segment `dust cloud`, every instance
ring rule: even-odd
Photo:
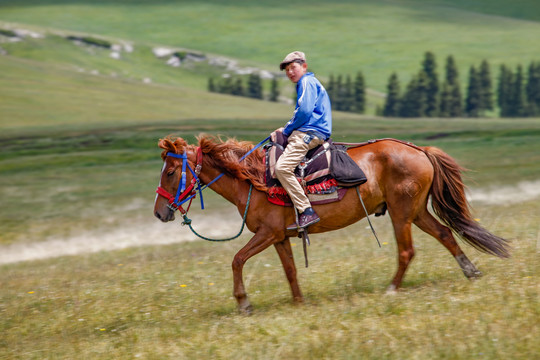
[[[162,245],[191,241],[199,239],[185,226],[180,226],[180,220],[164,224],[153,218],[149,218],[146,223],[128,224],[119,227],[112,231],[105,232],[97,230],[66,238],[55,238],[27,243],[17,243],[6,246],[0,246],[0,264],[4,264],[65,256],[116,250],[139,246]],[[540,196],[540,180],[531,182],[521,182],[513,186],[505,186],[480,189],[469,189],[468,198],[470,202],[489,205],[502,204],[509,204],[532,200]],[[235,235],[241,227],[241,218],[235,211],[229,212],[218,212],[199,216],[192,224],[197,231],[207,237],[221,238]]]
[[[492,187],[483,189],[473,189],[467,193],[469,201],[490,205],[503,204],[513,204],[532,200],[540,196],[540,181],[529,181],[527,182],[521,182],[516,185]]]
[[[192,241],[198,239],[187,226],[181,226],[181,218],[165,224],[154,218],[150,217],[146,223],[127,223],[111,231],[105,232],[101,230],[91,231],[66,238],[52,238],[42,241],[17,243],[6,246],[0,246],[0,264],[4,264],[50,258],[55,257],[124,249],[129,247],[163,245]],[[209,214],[204,218],[199,216],[197,220],[193,219],[192,227],[201,235],[213,238],[223,238],[235,235],[239,231],[242,221],[241,217],[230,214],[217,215]]]

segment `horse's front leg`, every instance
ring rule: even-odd
[[[243,275],[242,273],[244,265],[248,259],[266,249],[266,248],[282,239],[277,239],[276,235],[263,229],[259,229],[255,235],[250,240],[235,256],[232,263],[233,277],[233,293],[238,303],[238,308],[240,312],[248,315],[252,313],[252,307],[247,296],[247,293],[243,281]]]
[[[297,272],[296,268],[289,238],[288,237],[283,241],[274,244],[280,258],[287,278],[291,288],[293,298],[295,302],[299,303],[303,303],[303,296],[300,289],[297,279]]]

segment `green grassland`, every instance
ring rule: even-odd
[[[126,359],[226,359],[239,358],[262,359],[472,359],[532,359],[540,352],[538,337],[540,312],[538,286],[538,257],[539,209],[537,200],[516,205],[478,208],[476,212],[482,223],[496,233],[513,241],[513,258],[505,260],[479,254],[468,247],[463,247],[485,276],[474,282],[467,281],[448,252],[431,237],[415,230],[416,257],[405,278],[403,290],[395,295],[384,295],[395,267],[396,251],[387,219],[376,219],[375,225],[384,244],[380,250],[363,222],[341,231],[314,236],[309,250],[310,268],[303,268],[301,243],[293,240],[293,248],[299,268],[298,277],[307,301],[303,306],[293,306],[288,286],[276,253],[271,249],[256,256],[245,266],[246,285],[256,312],[250,318],[239,315],[231,292],[232,280],[230,265],[233,255],[250,238],[247,234],[231,243],[196,242],[157,247],[149,247],[1,266],[0,321],[0,359],[93,358]]]
[[[0,57],[0,250],[77,236],[95,241],[102,234],[153,224],[152,206],[162,164],[157,140],[172,133],[192,141],[202,132],[258,142],[290,118],[291,105],[206,93],[206,79],[225,70],[203,63],[173,69],[152,54],[153,46],[178,47],[241,60],[241,65],[273,70],[287,48],[303,48],[313,59],[313,68],[322,74],[364,71],[370,87],[380,90],[393,69],[406,76],[417,70],[423,51],[432,50],[440,57],[453,53],[462,69],[485,58],[513,65],[539,59],[534,45],[540,34],[537,1],[474,1],[354,1],[291,3],[236,1],[0,1],[0,28],[23,28],[45,33],[46,38],[10,42],[0,35],[0,47],[8,53]],[[296,239],[293,247],[306,304],[294,307],[278,256],[271,248],[250,260],[245,267],[245,283],[256,312],[250,317],[239,316],[232,293],[231,259],[250,237],[249,231],[231,243],[188,242],[171,245],[140,247],[0,265],[0,359],[134,359],[199,359],[203,358],[298,359],[532,359],[540,352],[539,331],[540,307],[539,294],[540,204],[537,197],[518,203],[474,204],[474,215],[485,228],[512,241],[512,259],[502,260],[479,253],[463,244],[463,250],[486,276],[474,282],[466,280],[449,253],[431,237],[414,229],[416,256],[404,280],[403,290],[394,296],[384,295],[396,267],[396,249],[388,216],[373,220],[383,247],[379,249],[365,221],[336,232],[312,236],[309,268],[303,268],[301,243]],[[473,190],[514,191],[520,182],[540,180],[540,119],[393,119],[334,112],[334,140],[356,142],[391,136],[421,145],[439,146],[469,170],[464,181]],[[111,59],[109,50],[72,44],[64,35],[83,33],[115,42],[130,41],[135,51]],[[237,211],[208,190],[204,213],[195,205],[190,212],[195,226]],[[163,225],[163,237],[174,238],[189,230],[177,224]],[[283,91],[291,92],[293,87],[282,80]]]
[[[404,82],[417,71],[424,52],[432,50],[438,57],[441,75],[444,58],[451,53],[455,57],[464,83],[469,66],[479,64],[482,59],[488,59],[494,67],[502,63],[512,66],[527,63],[538,58],[538,49],[533,45],[540,36],[539,5],[537,1],[523,0],[513,2],[484,0],[475,2],[442,0],[420,1],[308,1],[277,3],[273,1],[206,1],[202,2],[174,0],[154,2],[138,1],[62,1],[46,2],[1,0],[0,5],[0,20],[12,24],[29,24],[44,28],[93,34],[151,45],[163,44],[194,49],[207,53],[226,55],[273,71],[285,53],[292,49],[303,49],[308,55],[312,68],[325,78],[330,74],[355,74],[359,69],[364,72],[369,87],[383,91],[391,71],[396,71]]]

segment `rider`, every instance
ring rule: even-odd
[[[310,202],[295,175],[294,170],[304,158],[307,152],[321,144],[330,137],[332,129],[331,105],[329,97],[325,89],[312,72],[308,72],[305,54],[299,51],[295,51],[288,54],[280,64],[280,70],[285,70],[288,78],[296,84],[297,96],[296,107],[292,118],[288,121],[283,130],[283,134],[288,137],[288,144],[276,164],[275,169],[276,176],[290,197],[299,214],[298,225],[294,224],[286,229],[305,228],[321,220],[311,206]]]

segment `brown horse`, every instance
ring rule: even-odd
[[[398,268],[388,290],[393,292],[399,288],[406,270],[414,255],[413,241],[411,231],[412,224],[434,237],[449,250],[456,260],[467,278],[474,278],[482,275],[463,252],[454,238],[452,230],[472,246],[483,252],[501,257],[509,257],[509,247],[507,241],[490,233],[479,225],[471,216],[461,176],[462,168],[447,154],[435,147],[419,147],[393,139],[384,139],[349,148],[348,153],[364,171],[368,181],[358,188],[367,210],[371,214],[383,214],[388,210],[393,226],[398,249]],[[238,160],[254,147],[251,142],[240,142],[233,139],[224,140],[202,135],[198,137],[198,146],[188,144],[181,138],[160,140],[159,147],[163,149],[162,156],[164,163],[154,209],[155,216],[163,222],[174,220],[174,208],[169,205],[181,183],[183,189],[193,178],[192,186],[197,178],[237,207],[241,215],[249,204],[246,220],[247,228],[255,234],[235,256],[232,265],[234,284],[233,292],[241,312],[250,313],[252,309],[244,286],[242,272],[244,265],[248,259],[273,245],[279,255],[296,302],[302,302],[303,297],[298,284],[295,264],[289,238],[297,236],[297,231],[287,231],[286,227],[296,221],[293,209],[272,204],[267,199],[267,190],[263,178],[264,166],[262,149],[256,149],[243,160]],[[321,221],[309,227],[309,233],[320,233],[342,228],[361,220],[366,215],[356,188],[349,188],[342,201],[315,206],[316,212],[321,216]],[[446,226],[442,225],[427,209],[430,195],[434,212]],[[191,185],[186,191],[187,196],[193,191]],[[185,173],[185,180],[181,181],[181,173]],[[197,170],[187,171],[186,166]],[[254,190],[249,198],[251,185]]]

